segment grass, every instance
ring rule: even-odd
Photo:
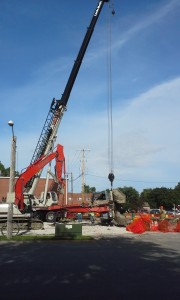
[[[0,236],[0,241],[47,241],[64,240],[74,240],[78,241],[93,240],[93,238],[89,236],[72,236],[72,235],[61,237],[57,237],[53,235],[19,235],[20,236],[16,235],[18,236],[13,236],[12,239],[7,239],[7,237],[5,236]]]

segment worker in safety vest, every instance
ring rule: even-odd
[[[91,224],[94,224],[94,212],[91,212],[90,215]]]
[[[164,206],[160,206],[160,218],[161,220],[166,218],[166,212],[163,207]]]

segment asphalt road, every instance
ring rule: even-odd
[[[173,300],[180,299],[180,233],[146,233],[142,235],[123,236],[116,238],[103,240],[87,241],[55,241],[33,242],[0,242],[0,274],[1,278],[0,293],[2,300],[14,300],[59,299],[63,300],[67,299],[96,299],[111,300],[136,299],[140,300],[153,299]]]

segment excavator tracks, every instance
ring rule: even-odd
[[[41,220],[32,218],[28,219],[16,218],[17,219],[13,219],[12,224],[12,235],[14,236],[19,234],[23,234],[23,232],[26,232],[32,230],[40,230],[44,228],[44,225],[42,221]],[[7,219],[3,218],[5,219],[0,219],[0,234],[2,234],[4,236],[8,235],[7,234]]]

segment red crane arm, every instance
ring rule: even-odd
[[[27,182],[35,175],[45,166],[51,161],[55,158],[56,158],[56,165],[57,173],[58,181],[62,182],[62,178],[63,164],[64,166],[64,171],[65,169],[65,160],[63,150],[63,146],[58,144],[55,152],[53,152],[46,156],[42,155],[39,159],[29,166],[27,168],[19,177],[15,185],[15,204],[19,207],[20,211],[24,209],[24,196],[23,194],[24,188]],[[58,166],[59,169],[57,169]]]
[[[59,144],[57,146],[56,166],[56,176],[58,180],[59,183],[64,184],[64,179],[63,181],[62,175],[63,173],[66,174],[65,163],[65,159],[63,150],[63,146]]]

